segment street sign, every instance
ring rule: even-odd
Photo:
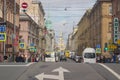
[[[36,52],[36,48],[33,46],[32,45],[29,49],[30,52]]]
[[[97,43],[96,48],[100,48],[100,44],[98,44]]]
[[[30,46],[34,46],[34,43],[31,43]]]
[[[6,30],[6,24],[7,23],[3,22],[1,23],[0,24],[0,32],[5,32]]]
[[[5,32],[6,30],[6,29],[5,25],[0,25],[0,32]]]
[[[0,25],[6,25],[6,22],[0,22]]]
[[[39,80],[44,80],[44,78],[50,79],[53,80],[53,79],[57,80],[55,79],[60,80],[64,80],[64,72],[70,72],[70,71],[61,67],[58,68],[53,70],[52,72],[58,72],[60,74],[56,75],[49,75],[42,73],[38,75],[34,76]]]
[[[21,49],[25,49],[25,43],[19,43],[19,48]]]
[[[101,53],[101,48],[96,48],[96,53]]]
[[[24,9],[28,7],[28,4],[25,2],[22,3],[22,8],[24,8]]]
[[[118,18],[114,18],[114,24],[113,22],[114,26],[114,29],[113,27],[114,31],[114,43],[117,43],[118,37],[118,32],[119,28],[118,30],[119,24],[119,19]]]
[[[6,40],[6,33],[0,33],[0,42],[5,42]]]
[[[8,48],[12,48],[12,44],[5,44],[5,47]]]
[[[13,46],[18,46],[18,42],[19,43],[16,39],[14,39],[14,43]]]

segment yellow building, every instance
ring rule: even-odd
[[[111,0],[97,0],[97,1],[93,7],[93,8],[86,11],[86,12],[78,24],[78,30],[76,34],[76,36],[79,38],[77,39],[78,43],[77,44],[79,45],[76,45],[78,49],[78,53],[81,54],[81,52],[82,52],[84,48],[88,47],[99,48],[101,49],[101,53],[106,56],[108,57],[109,55],[107,51],[106,52],[104,51],[105,43],[109,43],[110,39],[111,41],[112,32],[111,34],[112,27],[112,23],[111,25],[112,19],[112,7]]]
[[[90,22],[89,17],[91,10],[90,9],[86,11],[86,12],[78,24],[78,30],[76,36],[78,37],[77,41],[78,47],[77,45],[79,55],[81,55],[82,52],[84,48],[88,47],[89,45],[90,47],[90,30],[89,32],[90,26]]]
[[[78,29],[77,25],[73,30],[72,35],[70,39],[71,43],[70,47],[72,48],[68,50],[71,50],[69,51],[76,52],[78,51],[78,36],[77,35]],[[77,54],[78,53],[76,53],[76,54]]]
[[[90,27],[90,32],[92,32],[91,37],[91,44],[94,44],[91,46],[95,48],[99,46],[101,49],[101,53],[106,56],[110,56],[109,55],[107,51],[105,52],[104,50],[106,42],[108,44],[112,37],[111,38],[112,34],[112,23],[111,25],[112,21],[112,5],[111,0],[106,0],[108,1],[104,0],[98,0],[94,6],[91,11],[90,18],[90,25],[91,29]]]

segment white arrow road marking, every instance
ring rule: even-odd
[[[70,71],[61,67],[58,68],[53,70],[52,72],[59,72],[59,75],[49,75],[42,73],[38,75],[35,76],[37,79],[42,80],[45,78],[52,79],[64,80],[64,72],[70,72]]]
[[[71,72],[69,71],[68,70],[61,67],[58,68],[53,70],[52,72],[59,72],[59,78],[60,80],[64,80],[64,72]]]
[[[109,71],[120,80],[120,75],[118,74],[114,71],[105,65],[100,63],[98,63]]]
[[[60,78],[56,75],[47,75],[43,73],[40,74],[36,76],[35,77],[40,80],[44,80],[42,79],[47,78],[50,79],[48,78],[53,79],[58,79]]]

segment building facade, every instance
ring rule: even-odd
[[[47,52],[51,51],[55,51],[54,50],[55,45],[54,47],[55,44],[55,34],[54,30],[48,30],[47,34],[46,35],[46,50]]]
[[[39,26],[29,15],[25,14],[21,14],[20,17],[20,27],[21,25],[20,30],[20,38],[19,41],[20,39],[19,43],[20,45],[19,51],[20,53],[18,54],[24,55],[27,59],[33,55],[38,54],[39,46],[39,37],[38,32],[39,34],[39,28],[38,30]],[[20,46],[23,44],[25,46]]]
[[[89,39],[90,35],[89,30],[88,30],[90,26],[90,22],[89,17],[88,17],[91,11],[92,10],[87,10],[80,22],[78,24],[78,33],[77,31],[78,39],[79,42],[78,43],[78,49],[79,51],[78,54],[79,52],[81,56],[81,53],[83,50],[85,48],[89,46],[90,46],[89,44],[90,40],[90,37]]]
[[[39,47],[39,53],[42,53],[45,49],[46,46],[45,33],[46,35],[45,31],[46,31],[44,23],[44,18],[45,14],[43,9],[42,4],[40,1],[36,0],[24,0],[26,1],[22,0],[20,1],[21,5],[24,1],[25,2],[29,5],[28,6],[25,10],[26,10],[25,13],[26,13],[39,25],[39,29],[38,27],[39,30],[39,34],[38,32],[39,38],[39,42],[38,45],[39,43],[38,49]],[[24,13],[23,10],[24,10],[21,6],[20,11],[22,13]]]
[[[96,48],[100,48],[101,50],[102,55],[105,55],[106,57],[110,57],[109,51],[105,51],[105,47],[108,46],[105,44],[109,44],[110,40],[111,42],[112,36],[112,23],[111,25],[112,19],[112,5],[111,0],[98,0],[94,6],[91,11],[90,18],[90,32],[94,32],[91,34],[91,41],[92,47]]]
[[[111,42],[112,36],[112,24],[111,26],[112,20],[112,5],[111,0],[97,0],[92,9],[88,9],[81,19],[79,23],[78,24],[78,30],[75,36],[78,36],[75,38],[78,42],[76,43],[79,45],[75,45],[77,48],[77,52],[80,56],[81,55],[84,48],[88,47],[99,48],[100,51],[98,52],[101,53],[103,55],[107,56],[105,57],[110,57],[109,52],[104,50],[105,46],[105,44],[109,44],[110,40]],[[74,44],[76,44],[75,42]],[[72,44],[73,46],[73,43]]]
[[[120,0],[111,0],[112,2],[112,9],[113,7],[112,12],[112,16],[113,14],[112,19],[112,35],[113,33],[112,37],[112,41],[115,45],[116,44],[117,47],[116,48],[114,52],[115,53],[117,54],[120,53],[119,44],[120,46]],[[117,24],[119,24],[115,26],[115,19],[119,20],[118,21]],[[117,30],[117,32],[115,28],[119,29]],[[115,41],[116,41],[116,42],[115,43]]]
[[[6,41],[4,42],[5,44],[5,48],[3,42],[0,42],[0,56],[7,55],[5,56],[11,57],[12,55],[12,59],[14,59],[14,55],[20,50],[18,48],[19,44],[18,46],[19,41],[18,43],[19,35],[18,37],[19,33],[19,12],[20,6],[19,8],[20,1],[18,0],[0,0],[0,21],[1,23],[5,22],[6,24],[6,32],[5,30],[6,37]]]

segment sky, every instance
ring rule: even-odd
[[[40,0],[42,4],[43,8],[45,12],[45,18],[51,20],[52,24],[52,28],[55,32],[55,37],[58,42],[58,39],[61,32],[63,33],[63,37],[65,41],[65,44],[68,37],[68,33],[69,34],[73,31],[73,27],[76,26],[86,11],[88,9],[92,8],[96,1],[97,0]]]

